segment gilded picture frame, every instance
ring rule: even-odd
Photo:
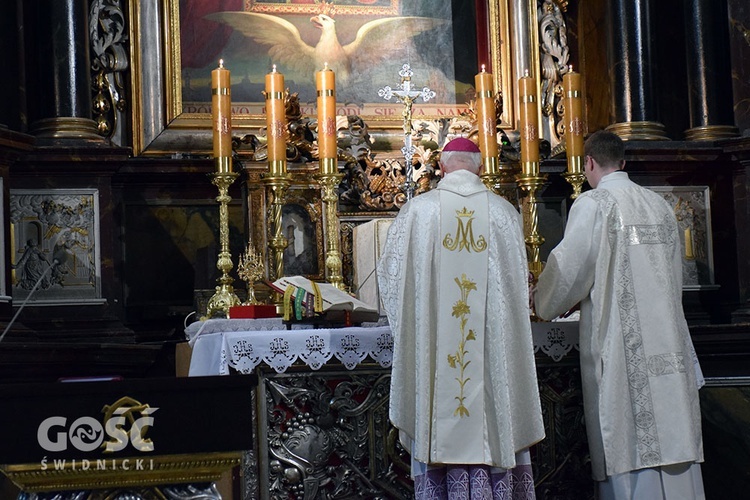
[[[284,1],[254,0],[246,0],[246,10],[253,12],[268,13],[276,14],[281,13],[316,14],[318,11],[318,7],[321,2],[317,1],[300,2],[291,4]],[[345,0],[337,2],[329,1],[332,4],[337,4],[337,7],[343,7],[346,11],[359,13],[367,15],[380,15],[384,14],[397,15],[398,11],[399,0]]]
[[[287,240],[287,247],[282,258],[284,263],[284,275],[301,275],[313,280],[321,281],[325,279],[325,239],[323,205],[320,195],[320,189],[313,178],[318,166],[311,164],[289,166],[292,181],[284,197],[282,208],[282,234]],[[261,253],[264,259],[266,279],[274,280],[275,251],[271,246],[275,230],[272,222],[271,207],[262,179],[267,167],[264,163],[247,162],[244,166],[247,179],[245,193],[247,233],[249,242],[255,250]],[[290,241],[289,235],[290,225],[294,226],[294,240]]]
[[[208,155],[211,147],[210,107],[200,106],[186,109],[183,93],[184,80],[180,36],[182,27],[180,21],[181,0],[129,0],[130,24],[130,64],[132,75],[132,142],[135,155],[165,155],[179,153]],[[501,119],[501,127],[514,123],[514,78],[511,56],[511,28],[509,24],[510,0],[475,0],[477,68],[483,63],[493,74],[496,89],[502,93],[504,102]],[[372,99],[372,104],[381,104],[382,113],[378,113],[376,108],[359,109],[359,114],[368,124],[373,133],[398,135],[403,124],[399,102],[379,102],[376,94]],[[263,113],[244,112],[236,108],[232,121],[236,134],[258,133],[264,125]],[[430,107],[420,101],[415,106],[415,117],[430,119],[444,118],[448,114],[456,113],[457,105],[441,114],[439,107]],[[253,8],[263,3],[273,7],[274,2],[242,2]],[[431,83],[420,81],[420,76],[416,71],[413,79],[416,86]],[[398,73],[391,75],[392,87],[400,83]],[[312,115],[315,107],[303,108],[303,114]],[[355,108],[345,107],[344,113],[352,113]],[[377,16],[369,15],[362,19],[371,19]],[[290,86],[291,93],[298,90]],[[395,5],[396,0],[388,0]]]

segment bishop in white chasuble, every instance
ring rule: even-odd
[[[413,198],[403,207],[388,232],[387,242],[377,269],[381,296],[395,338],[390,400],[390,418],[400,432],[401,441],[412,454],[412,459],[423,464],[481,464],[509,470],[517,465],[517,454],[544,438],[532,342],[528,304],[527,262],[520,215],[510,203],[486,189],[478,176],[479,159],[471,167],[457,164],[459,155],[448,161],[446,151],[477,152],[476,145],[465,139],[455,139],[443,151],[443,178],[436,189]]]

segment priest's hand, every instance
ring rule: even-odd
[[[561,318],[567,318],[577,311],[581,310],[580,309],[580,303],[578,303],[575,305],[566,312],[559,317]]]

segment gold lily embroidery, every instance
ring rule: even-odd
[[[466,343],[472,340],[477,340],[474,332],[471,328],[466,333],[466,325],[471,313],[470,308],[467,302],[469,293],[473,290],[477,290],[476,282],[467,279],[466,274],[462,274],[461,279],[455,277],[455,281],[461,291],[461,298],[454,304],[453,309],[452,316],[459,318],[461,334],[461,336],[456,353],[448,355],[448,362],[452,369],[459,369],[459,375],[456,379],[459,384],[459,395],[454,398],[458,400],[458,404],[453,416],[468,417],[469,413],[468,409],[464,406],[464,387],[469,382],[470,377],[465,378],[464,373],[471,361],[467,359],[468,351],[466,348]]]
[[[456,210],[457,228],[455,238],[450,235],[450,233],[446,234],[442,243],[447,250],[453,251],[458,248],[458,251],[465,250],[470,251],[481,252],[487,248],[487,243],[483,235],[480,235],[475,241],[472,227],[474,210],[470,211],[465,207],[461,210]]]

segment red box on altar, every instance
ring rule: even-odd
[[[229,319],[249,319],[272,318],[277,316],[277,309],[275,304],[257,304],[255,305],[247,305],[233,306],[229,308]]]

